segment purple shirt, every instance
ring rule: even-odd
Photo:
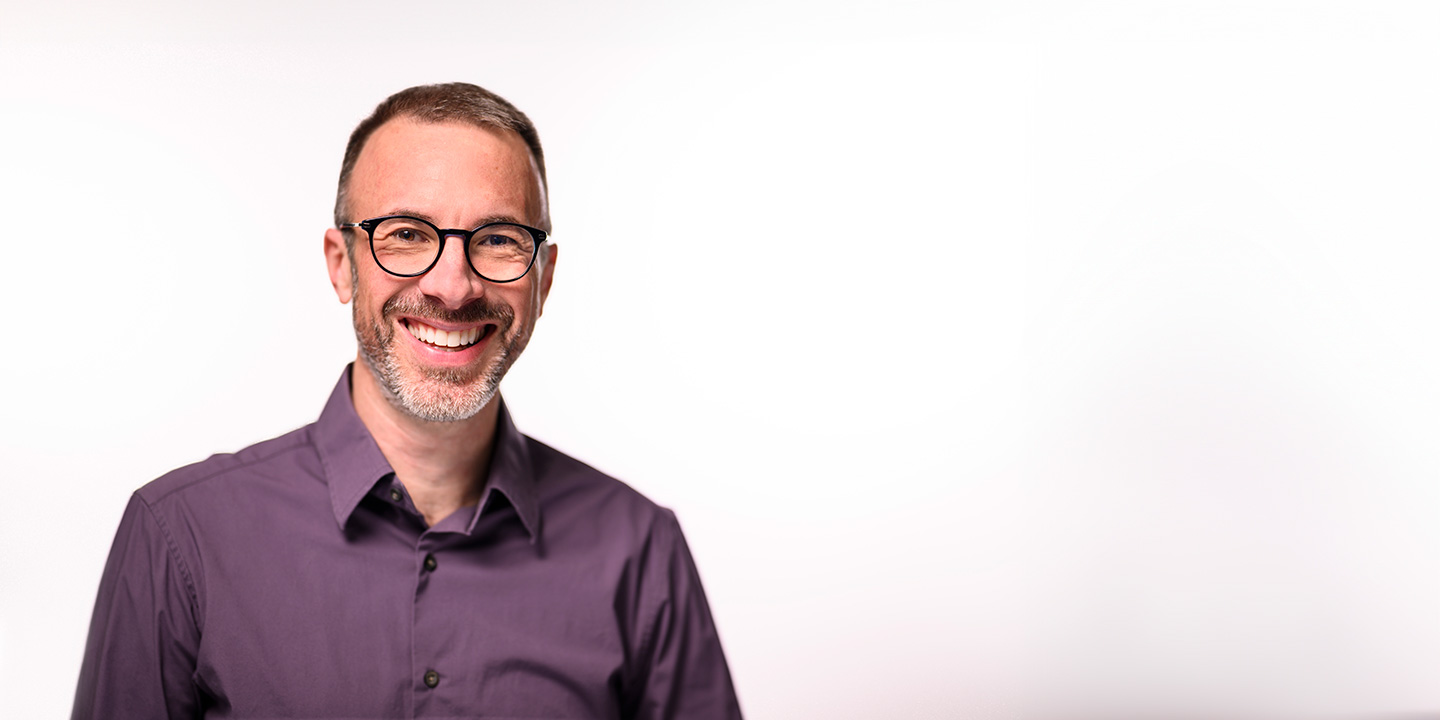
[[[675,517],[622,483],[519,433],[502,405],[488,481],[480,501],[428,528],[352,406],[347,369],[316,423],[269,441],[174,471],[136,491],[125,511],[100,585],[73,712],[73,718],[740,718],[738,703],[697,572]]]

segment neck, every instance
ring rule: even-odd
[[[492,453],[500,403],[498,395],[472,418],[453,422],[433,422],[414,417],[392,403],[365,362],[357,358],[351,373],[351,395],[357,414],[369,431],[428,525],[432,526],[460,508],[477,504],[484,487]]]

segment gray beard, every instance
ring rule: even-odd
[[[380,321],[364,325],[359,316],[359,302],[353,305],[352,314],[361,358],[372,373],[392,406],[418,419],[434,422],[455,422],[468,419],[479,413],[497,394],[500,382],[528,342],[528,332],[514,329],[514,312],[507,306],[492,304],[483,297],[457,311],[450,311],[433,304],[396,297],[389,299],[382,310]],[[390,319],[397,313],[463,324],[485,320],[496,325],[488,342],[502,342],[498,355],[481,370],[417,368],[408,374],[401,366],[395,352],[395,323]]]

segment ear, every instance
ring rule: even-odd
[[[337,297],[342,304],[347,303],[353,298],[354,290],[352,282],[351,260],[346,249],[344,234],[340,229],[331,228],[326,230],[324,238],[324,250],[328,272]]]
[[[544,305],[550,291],[553,280],[554,267],[558,254],[558,246],[553,243],[547,243],[543,248],[543,255],[541,269],[540,302],[538,316],[543,316]]]

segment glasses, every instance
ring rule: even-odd
[[[547,234],[539,229],[508,222],[488,223],[473,230],[441,229],[428,221],[408,216],[385,216],[354,223],[340,224],[341,229],[361,228],[367,232],[373,257],[379,266],[388,273],[402,277],[416,277],[424,274],[434,267],[442,255],[446,237],[458,236],[467,247],[466,258],[472,270],[483,279],[497,283],[515,282],[525,276],[532,267],[541,243],[545,242]]]

